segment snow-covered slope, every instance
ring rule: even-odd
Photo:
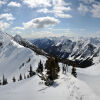
[[[33,44],[29,41],[23,38],[19,35],[16,35],[13,37],[14,41],[15,41],[21,45],[27,48],[29,48],[35,52],[40,55],[48,56],[48,54],[41,49],[37,47],[37,46]]]
[[[100,63],[98,64],[96,64],[88,68],[83,69],[77,68],[78,78],[79,79],[83,81],[87,84],[88,84],[88,85],[97,96],[99,96],[99,100],[100,98],[100,87],[99,89],[100,83]]]
[[[67,72],[67,75],[64,75],[60,73],[60,78],[55,81],[56,82],[52,87],[48,87],[44,85],[42,80],[37,76],[35,76],[31,78],[18,82],[14,83],[11,83],[5,86],[1,87],[0,88],[0,100],[34,100],[32,99],[37,100],[99,100],[99,97],[97,96],[96,95],[87,84],[82,81],[79,80],[75,78],[69,74]]]
[[[99,58],[100,60],[100,38],[84,38],[80,37],[82,38],[68,37],[52,37],[50,38],[43,38],[32,40],[30,41],[47,52],[55,56],[58,56],[63,58],[67,58],[71,60],[75,60],[75,59],[83,61],[84,60],[90,59],[91,62],[93,59],[93,63],[98,63],[100,62]]]
[[[0,87],[0,100],[40,100],[99,100],[100,95],[99,97],[98,93],[100,93],[92,90],[96,90],[95,86],[94,87],[95,89],[93,89],[91,84],[88,84],[88,81],[84,80],[84,78],[81,72],[82,72],[82,69],[78,69],[78,74],[79,72],[80,77],[78,76],[79,79],[74,78],[70,73],[65,74],[67,75],[62,74],[62,70],[60,71],[59,75],[59,79],[55,80],[55,84],[53,86],[49,87],[48,87],[44,85],[44,81],[39,78],[38,75],[36,75],[32,77],[27,79],[23,79],[22,81],[17,81],[18,82],[13,83],[12,81],[12,77],[15,76],[17,80],[18,80],[19,74],[21,73],[23,77],[24,73],[26,76],[30,66],[31,64],[32,66],[34,71],[35,71],[38,65],[38,61],[39,63],[40,59],[43,63],[44,64],[47,58],[41,55],[36,54],[35,52],[28,48],[24,47],[20,45],[15,41],[14,41],[12,37],[7,34],[0,32],[0,80],[2,80],[3,73],[8,80],[8,84],[3,86],[1,84]],[[60,62],[60,68],[62,69],[62,65]],[[87,71],[84,71],[84,75],[85,73]],[[91,70],[90,68],[89,71]],[[29,60],[30,58],[30,62]],[[87,80],[89,80],[88,78]]]
[[[2,45],[0,47],[0,77],[1,79],[3,74],[7,77],[11,77],[12,79],[12,76],[16,76],[16,73],[18,77],[20,73],[24,74],[24,73],[28,72],[30,65],[35,66],[33,67],[35,71],[37,67],[40,60],[42,60],[42,62],[45,62],[46,58],[46,57],[38,55],[33,51],[20,45],[16,42],[14,41],[12,37],[7,34],[1,32],[0,35],[0,41],[2,42],[0,42]],[[28,63],[29,58],[30,60]]]

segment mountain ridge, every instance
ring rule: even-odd
[[[40,60],[44,62],[45,62],[47,58],[45,56],[37,54],[36,52],[32,50],[21,45],[15,41],[14,40],[12,36],[11,37],[7,34],[2,32],[0,32],[0,44],[1,42],[0,51],[0,78],[1,78],[3,74],[8,77],[11,77],[12,79],[12,75],[16,75],[14,76],[18,77],[18,74],[23,73],[21,74],[27,73],[28,68],[29,70],[30,65],[34,66],[34,70],[36,70],[37,67],[39,62],[40,62]],[[30,60],[28,63],[27,61],[30,59]],[[16,74],[17,72],[17,76]]]
[[[31,40],[29,40],[40,48],[47,52],[48,53],[52,54],[52,55],[67,59],[71,60],[75,60],[84,61],[89,59],[94,65],[94,63],[98,63],[100,62],[99,57],[100,59],[100,39],[98,38],[75,38],[77,39],[70,37],[72,38],[66,37],[52,37],[48,38],[42,38]]]

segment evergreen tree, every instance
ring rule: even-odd
[[[23,79],[21,74],[20,73],[19,80],[19,81]]]
[[[0,86],[2,84],[0,79]]]
[[[76,62],[73,62],[72,71],[72,73],[71,74],[75,77],[77,77],[76,68]]]
[[[28,63],[31,61],[31,58],[30,58],[25,62]]]
[[[27,79],[28,78],[31,76],[27,75]]]
[[[8,84],[7,79],[8,78],[5,78],[4,74],[3,77],[3,83],[1,84],[5,85]]]
[[[31,64],[30,67],[29,74],[31,78],[33,75],[35,75],[35,73],[32,69],[32,68]]]
[[[60,69],[59,67],[57,57],[56,59],[52,57],[49,57],[51,58],[47,58],[49,59],[47,60],[45,65],[45,69],[47,69],[47,78],[50,80],[54,80],[58,78],[58,73]]]
[[[16,82],[16,80],[14,76],[12,80],[14,81],[12,82]]]
[[[24,79],[26,79],[25,73],[24,75]]]
[[[65,74],[66,74],[66,65],[64,64],[62,64],[62,73]]]
[[[68,64],[66,64],[66,67],[68,73]]]
[[[43,65],[41,61],[41,59],[38,65],[38,67],[36,71],[39,73],[42,73],[43,71]]]

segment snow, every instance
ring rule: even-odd
[[[31,39],[31,43],[32,42],[38,46],[39,47],[49,52],[48,48],[49,49],[50,49],[54,50],[51,48],[53,45],[53,48],[57,48],[55,50],[56,55],[58,56],[67,58],[71,60],[76,60],[74,59],[82,60],[86,60],[87,58],[92,59],[93,57],[93,63],[95,64],[100,62],[99,57],[100,59],[100,38],[91,38],[75,37],[69,37],[64,36],[60,37],[54,37],[44,38],[36,39],[32,41]],[[52,53],[51,51],[50,53]]]
[[[3,73],[8,80],[8,82],[9,84],[2,86],[1,84],[0,89],[0,100],[99,100],[100,96],[99,97],[100,91],[99,87],[100,83],[100,64],[97,64],[88,68],[83,69],[77,68],[78,78],[74,78],[70,73],[70,71],[66,74],[62,74],[62,69],[59,74],[59,78],[56,80],[54,85],[50,87],[48,87],[44,85],[44,81],[39,78],[38,75],[36,75],[30,78],[15,82],[15,83],[12,82],[12,78],[14,75],[17,80],[18,80],[19,74],[21,73],[23,77],[24,73],[27,76],[30,65],[32,65],[34,71],[35,71],[37,67],[40,60],[41,60],[44,65],[45,63],[47,58],[43,56],[37,54],[31,50],[20,45],[13,40],[10,36],[6,34],[0,33],[0,40],[3,44],[1,48],[0,46],[0,79],[2,80]],[[31,61],[27,63],[27,62],[30,57]],[[62,68],[62,64],[60,62],[60,68]],[[23,62],[25,64],[22,66]]]
[[[79,79],[83,81],[87,84],[88,84],[88,85],[97,96],[99,96],[100,99],[100,87],[99,89],[100,83],[100,63],[98,64],[96,64],[88,68],[82,69],[78,68],[77,71],[78,75],[78,79]]]
[[[20,35],[15,35],[14,37],[17,41],[21,41],[22,39]]]
[[[43,84],[42,83],[42,82],[38,76],[33,76],[33,77],[19,82],[13,83],[11,83],[5,86],[1,86],[0,89],[0,100],[34,100],[32,99],[37,100],[41,100],[39,99],[44,100],[99,100],[98,98],[85,83],[76,79],[72,76],[69,74],[65,75],[60,75],[60,78],[56,80],[56,82],[54,86],[48,87]],[[91,97],[90,95],[91,93]]]
[[[2,34],[4,33],[0,34],[2,38],[2,41],[3,45],[4,46],[0,47],[0,79],[1,79],[3,75],[3,73],[6,77],[11,78],[14,76],[18,77],[18,76],[21,72],[22,74],[26,73],[29,69],[30,65],[32,65],[33,69],[33,70],[37,70],[36,69],[40,60],[44,63],[47,58],[43,56],[39,55],[38,55],[33,51],[20,45],[16,42],[9,36],[6,34]],[[30,62],[27,63],[27,62],[29,58],[31,59]],[[24,64],[22,67],[23,62]]]

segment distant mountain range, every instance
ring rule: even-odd
[[[4,45],[4,46],[6,45],[8,50],[10,48],[7,45],[7,43],[10,47],[13,43],[11,42],[14,41],[14,42],[19,44],[25,47],[26,48],[28,48],[35,52],[36,54],[45,56],[45,57],[53,55],[51,56],[57,56],[57,57],[71,61],[75,61],[77,62],[77,66],[82,67],[87,67],[93,65],[91,64],[96,64],[100,62],[100,38],[83,38],[67,37],[61,36],[63,37],[55,37],[45,38],[33,39],[29,40],[29,41],[25,39],[18,35],[15,35],[14,37],[7,35],[9,34],[0,33],[1,37],[0,38],[0,48],[5,48],[2,46]],[[1,51],[3,49],[0,50]],[[4,44],[5,43],[5,45]]]
[[[37,46],[42,49],[46,52],[54,56],[56,56],[67,59],[72,60],[76,60],[80,62],[81,64],[82,62],[87,64],[87,66],[88,66],[95,63],[99,63],[100,61],[100,38],[87,38],[79,37],[81,38],[77,37],[78,38],[72,37],[67,37],[61,36],[63,37],[54,37],[46,38],[42,38],[31,40],[30,41]]]

